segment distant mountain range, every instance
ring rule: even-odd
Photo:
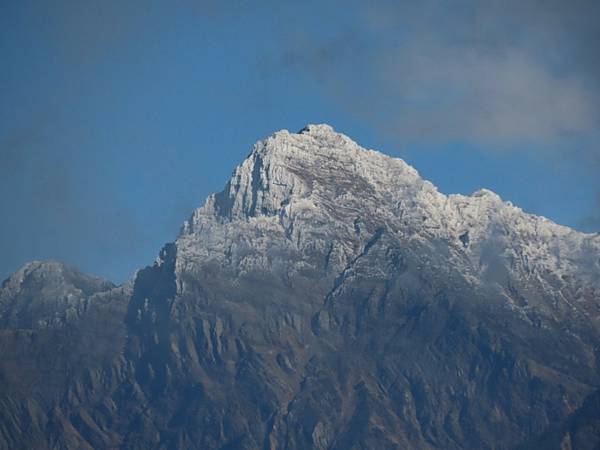
[[[326,125],[310,125],[297,133],[281,131],[257,143],[221,192],[213,195],[184,223],[178,240],[165,246],[152,266],[139,270],[132,281],[119,287],[56,262],[31,262],[5,280],[0,291],[0,449],[600,449],[600,235],[584,234],[527,213],[485,189],[468,196],[442,194],[405,162],[364,148]]]

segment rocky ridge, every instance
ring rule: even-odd
[[[421,178],[416,170],[400,159],[365,149],[327,125],[309,125],[297,134],[281,131],[255,145],[251,154],[235,171],[225,190],[214,195],[185,222],[177,244],[180,269],[213,260],[224,266],[237,267],[240,272],[254,268],[271,271],[273,262],[282,259],[268,254],[274,248],[288,252],[289,271],[297,272],[303,269],[321,270],[324,258],[330,271],[338,273],[360,254],[374,236],[384,230],[407,244],[429,245],[443,241],[449,254],[428,263],[457,268],[476,287],[491,281],[500,284],[526,282],[554,296],[554,305],[560,308],[579,310],[585,297],[598,297],[598,274],[600,270],[600,235],[582,233],[556,224],[545,218],[525,213],[489,190],[483,189],[469,196],[442,194],[429,182]],[[515,307],[527,307],[508,290],[502,289],[506,302]],[[580,282],[575,291],[568,292],[571,278]],[[307,256],[320,255],[319,261],[311,261]]]

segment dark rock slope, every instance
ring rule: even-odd
[[[140,270],[131,284],[117,287],[56,263],[30,263],[4,282],[0,295],[0,449],[600,449],[600,237],[583,234],[528,214],[484,189],[470,196],[444,196],[403,161],[364,149],[326,125],[310,126],[296,134],[283,131],[257,143],[248,158],[239,166],[223,192],[214,195],[186,221],[176,242],[165,246],[153,266]]]

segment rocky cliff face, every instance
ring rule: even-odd
[[[4,448],[76,448],[305,449],[399,448],[426,449],[595,448],[600,442],[598,405],[600,324],[600,236],[583,234],[525,213],[486,189],[469,196],[443,195],[404,162],[364,148],[325,125],[311,125],[297,133],[282,131],[256,144],[222,192],[212,196],[184,224],[178,241],[164,247],[154,265],[139,271],[131,285],[117,287],[55,264],[27,266],[6,281],[0,294],[0,341],[3,356],[0,366],[0,445]]]

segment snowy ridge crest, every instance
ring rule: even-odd
[[[296,133],[281,130],[255,144],[249,156],[236,168],[223,192],[211,195],[183,226],[177,245],[181,268],[195,266],[201,262],[212,261],[222,266],[234,267],[242,274],[256,269],[269,270],[287,258],[292,272],[307,269],[322,270],[317,261],[326,260],[327,271],[341,270],[362,253],[371,238],[382,231],[407,246],[415,244],[429,248],[444,242],[448,249],[444,262],[431,262],[440,266],[440,270],[458,269],[472,282],[499,281],[521,277],[534,280],[538,284],[561,283],[568,277],[578,277],[587,285],[600,286],[600,236],[582,233],[556,224],[545,218],[528,214],[484,188],[469,196],[441,194],[433,184],[421,178],[416,170],[399,158],[393,158],[376,151],[364,149],[351,139],[327,125],[309,125]]]

